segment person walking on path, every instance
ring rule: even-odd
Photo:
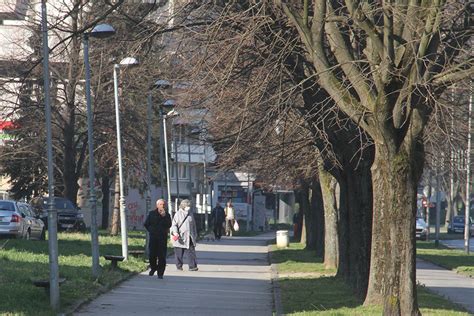
[[[229,200],[225,208],[225,212],[226,230],[226,236],[232,236],[233,232],[233,228],[235,220],[235,210],[233,206],[231,201]]]
[[[174,216],[172,222],[171,231],[172,229],[172,238],[175,255],[177,270],[183,270],[183,256],[186,251],[188,257],[189,271],[198,271],[195,248],[197,237],[197,229],[195,220],[191,210],[191,205],[190,200],[186,199],[181,202],[178,210]]]
[[[171,226],[171,219],[170,215],[166,210],[166,203],[162,198],[156,201],[156,209],[149,212],[144,224],[144,225],[150,236],[149,241],[149,256],[150,270],[149,275],[152,277],[157,270],[158,278],[162,279],[165,271],[166,265],[167,247],[168,233]]]
[[[213,229],[216,240],[221,240],[223,225],[225,221],[225,214],[224,210],[220,204],[219,201],[216,206],[211,212],[211,222],[213,222],[213,225],[214,229]]]

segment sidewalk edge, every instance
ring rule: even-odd
[[[284,315],[283,310],[283,308],[281,302],[281,293],[280,289],[278,272],[277,265],[273,263],[272,264],[271,246],[270,241],[267,246],[268,252],[268,259],[270,263],[271,269],[271,279],[273,291],[274,314],[275,315],[279,316],[280,315]]]

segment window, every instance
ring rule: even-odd
[[[179,179],[189,179],[189,166],[185,164],[178,163],[179,175]],[[170,174],[170,178],[172,179],[176,179],[175,171],[176,167],[176,165],[174,162],[171,166]]]
[[[218,201],[222,203],[226,203],[229,199],[230,200],[234,203],[246,203],[247,201],[247,188],[246,188],[239,186],[225,186],[219,185],[218,188]]]

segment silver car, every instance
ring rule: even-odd
[[[0,236],[11,236],[17,238],[23,238],[28,239],[32,238],[45,239],[45,231],[44,224],[41,219],[36,218],[29,204],[10,200],[0,200]]]

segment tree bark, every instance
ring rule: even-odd
[[[78,181],[80,174],[78,171],[83,166],[78,166],[78,161],[82,164],[77,155],[77,146],[75,140],[77,132],[76,129],[77,94],[78,82],[80,77],[79,58],[80,60],[81,44],[80,37],[74,36],[71,41],[69,56],[69,61],[67,71],[67,82],[64,82],[66,95],[66,106],[60,111],[63,119],[62,139],[63,149],[62,163],[63,167],[62,177],[63,181],[63,189],[62,195],[70,200],[76,205],[77,203],[77,193],[79,188]],[[78,31],[78,9],[74,9],[70,12],[71,22],[72,33]],[[75,0],[75,5],[80,2]],[[74,6],[74,8],[78,8],[79,6]]]
[[[103,229],[107,229],[109,225],[109,213],[110,202],[109,204],[110,198],[110,177],[107,175],[103,175],[102,178],[101,188],[102,194],[102,221],[101,228]]]
[[[312,206],[312,195],[314,194],[312,191],[312,183],[306,183],[306,187],[307,186],[306,190],[304,190],[306,194],[303,198],[307,204],[305,211],[305,217],[306,239],[306,249],[312,250],[316,250],[317,246],[316,229],[316,214],[315,210]]]
[[[364,297],[366,293],[368,283],[370,262],[370,248],[372,217],[372,188],[370,168],[370,164],[368,161],[360,164],[356,170],[352,170],[350,166],[346,165],[338,180],[340,187],[340,202],[338,222],[339,242],[339,263],[337,275],[342,277],[354,290],[358,296]]]
[[[112,218],[111,233],[111,235],[115,236],[118,235],[120,223],[120,184],[118,175],[116,175],[115,177],[115,181],[114,202],[114,206]]]
[[[402,146],[396,151],[387,149],[385,145],[376,144],[376,155],[372,170],[372,179],[375,190],[373,198],[374,204],[372,250],[368,291],[364,304],[384,304],[384,315],[419,315],[416,288],[415,239],[416,190],[420,172],[416,169],[417,163],[406,152]]]
[[[307,245],[308,233],[307,221],[307,217],[310,211],[309,196],[309,184],[304,180],[300,180],[300,189],[298,195],[300,207],[300,212],[302,212],[303,217],[302,228],[301,239],[300,243]]]
[[[319,168],[319,176],[324,206],[324,264],[326,269],[337,269],[339,262],[339,258],[338,249],[339,245],[337,224],[338,226],[338,210],[336,192],[337,180],[320,165]]]
[[[321,185],[319,178],[315,177],[312,181],[311,192],[311,211],[314,215],[313,214],[314,219],[313,226],[312,230],[314,235],[314,243],[317,257],[323,258],[324,254],[324,248],[325,244],[324,240],[325,233],[324,208]]]

